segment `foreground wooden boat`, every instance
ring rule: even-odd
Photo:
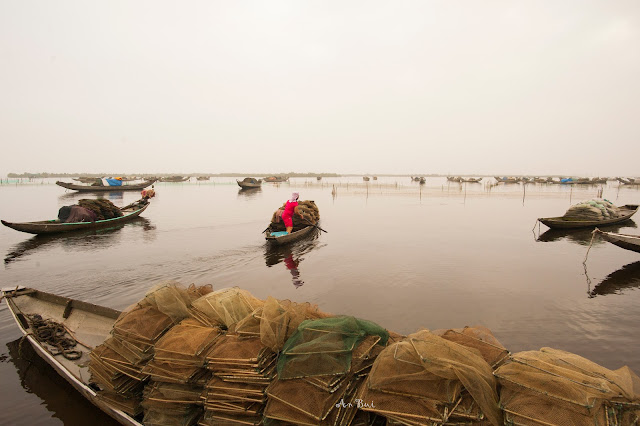
[[[637,211],[639,206],[637,205],[625,205],[620,207],[621,216],[616,218],[601,220],[566,220],[563,216],[557,217],[539,218],[538,221],[553,229],[568,229],[603,226],[621,223],[631,218]]]
[[[115,218],[90,222],[62,223],[57,219],[33,222],[14,223],[1,220],[2,224],[18,231],[34,234],[48,234],[61,233],[84,230],[102,229],[119,226],[139,216],[151,204],[147,202],[145,203],[135,203],[120,209],[124,216]]]
[[[110,404],[98,395],[95,388],[89,381],[89,373],[88,364],[90,351],[107,339],[114,323],[121,312],[112,309],[24,287],[10,289],[2,289],[2,294],[10,312],[24,336],[38,354],[61,376],[83,396],[107,414],[123,425],[141,426],[140,422]],[[64,325],[69,335],[79,343],[72,350],[82,352],[77,360],[70,356],[66,357],[61,354],[56,355],[58,349],[37,339],[30,321],[34,313],[45,319]]]
[[[236,181],[241,188],[246,189],[253,188],[257,188],[261,187],[262,180],[259,179],[257,180],[253,178],[246,178],[242,181],[236,180]]]
[[[148,180],[141,183],[135,184],[124,184],[120,186],[102,186],[80,185],[58,181],[56,183],[57,185],[67,189],[84,192],[101,192],[118,191],[122,191],[141,190],[153,184],[157,180]]]
[[[640,236],[635,235],[621,234],[610,232],[606,232],[597,228],[592,232],[599,236],[604,240],[624,249],[640,253]]]
[[[297,231],[287,234],[282,235],[282,232],[273,231],[270,226],[265,232],[265,237],[268,242],[276,244],[285,244],[299,240],[311,234],[318,229],[314,226],[310,225]]]

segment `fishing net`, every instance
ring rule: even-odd
[[[91,351],[89,368],[92,382],[98,385],[103,396],[118,400],[124,398],[128,401],[140,401],[145,382],[151,377],[175,383],[197,382],[207,370],[202,367],[206,344],[201,341],[219,335],[220,330],[215,329],[204,331],[204,327],[193,319],[185,320],[184,324],[176,330],[176,334],[188,327],[191,332],[188,337],[183,333],[184,338],[181,343],[171,339],[172,334],[160,345],[161,357],[159,361],[153,360],[155,347],[163,335],[171,330],[174,325],[188,316],[191,301],[211,291],[211,286],[185,288],[176,282],[165,282],[151,289],[142,300],[123,311],[115,322],[111,332],[112,337]],[[170,355],[184,362],[177,365],[169,359]],[[199,356],[202,358],[199,365],[195,360]],[[139,412],[137,407],[127,413]],[[152,361],[154,366],[147,366]]]
[[[278,376],[282,379],[326,375],[344,374],[349,371],[351,365],[352,351],[367,335],[376,335],[380,337],[380,346],[386,345],[389,335],[388,331],[373,322],[349,316],[339,316],[315,320],[307,320],[301,323],[297,330],[287,341],[278,360]]]
[[[277,377],[267,389],[268,400],[265,412],[265,416],[272,419],[295,424],[317,425],[322,424],[349,424],[356,414],[358,409],[357,396],[376,357],[384,349],[380,344],[382,337],[373,333],[364,337],[351,352],[352,361],[348,371],[340,374],[287,379]]]
[[[539,351],[529,351],[516,353],[511,356],[509,362],[497,369],[495,373],[501,387],[500,402],[505,414],[505,420],[512,423],[528,425],[541,424],[575,425],[630,425],[640,421],[640,378],[626,367],[615,370],[610,370],[577,355],[563,351],[549,348],[543,348]]]
[[[431,332],[447,340],[455,342],[464,346],[477,349],[486,362],[494,369],[505,361],[509,355],[509,351],[499,342],[488,328],[481,326],[476,326],[472,327],[465,327],[461,329],[435,330]]]
[[[82,199],[78,201],[78,205],[94,212],[97,216],[97,220],[101,220],[110,219],[123,216],[123,214],[119,208],[115,206],[112,202],[106,199]]]
[[[620,209],[607,200],[605,199],[593,199],[591,200],[582,202],[570,207],[562,218],[565,220],[596,220],[613,219],[621,216]]]
[[[205,402],[205,415],[200,424],[205,425],[232,424],[260,424],[262,417],[262,413],[266,399],[265,390],[275,375],[275,367],[276,353],[263,345],[258,337],[243,337],[233,334],[228,334],[219,338],[207,355],[207,369],[212,372],[213,376],[206,385]]]
[[[326,318],[331,316],[319,310],[317,306],[309,303],[297,303],[286,300],[279,300],[269,296],[265,301],[263,305],[235,325],[235,333],[244,336],[256,336],[260,337],[262,344],[275,352],[280,351],[289,337],[296,331],[298,327],[304,320]]]
[[[409,335],[406,339],[385,348],[377,358],[369,375],[366,385],[361,391],[359,400],[368,401],[375,401],[375,407],[362,407],[362,409],[393,417],[399,421],[418,421],[423,418],[439,422],[469,420],[482,421],[486,419],[496,425],[502,423],[502,416],[498,407],[498,399],[495,380],[490,366],[482,357],[477,349],[464,346],[436,335],[426,330]]]
[[[247,291],[236,287],[218,290],[205,295],[192,302],[191,315],[204,324],[212,326],[221,326],[228,329],[246,317],[263,304],[261,300],[256,298]]]
[[[292,218],[293,222],[293,232],[304,228],[310,224],[317,224],[320,219],[319,210],[314,201],[308,200],[298,201],[298,211],[303,215],[303,219],[295,213]],[[282,207],[274,212],[272,216],[270,226],[273,231],[284,231],[286,228],[281,217],[285,204]]]

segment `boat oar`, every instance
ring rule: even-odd
[[[321,228],[315,224],[312,223],[307,220],[308,219],[303,218],[304,221],[308,224],[326,233],[328,233],[329,232]]]

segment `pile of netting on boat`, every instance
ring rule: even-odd
[[[566,212],[563,217],[564,220],[599,220],[614,219],[621,216],[620,209],[609,201],[605,199],[592,199],[592,200],[581,202],[570,207]]]
[[[125,310],[115,322],[110,338],[91,352],[91,380],[99,389],[99,397],[148,425],[463,425],[632,425],[640,423],[640,378],[626,367],[612,371],[574,354],[548,348],[511,354],[485,326],[430,331],[423,329],[405,337],[368,320],[322,312],[316,305],[269,298],[262,300],[239,288],[184,287],[172,281],[155,287],[139,302]]]
[[[320,219],[319,209],[313,200],[305,200],[303,201],[299,201],[296,212],[300,212],[303,216],[302,218],[295,213],[292,218],[293,222],[293,232],[297,231],[306,227],[310,224],[317,224]],[[284,210],[284,205],[274,212],[271,219],[270,227],[272,231],[284,231],[286,228],[284,223],[281,217]]]

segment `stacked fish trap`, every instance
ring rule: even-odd
[[[323,319],[302,321],[295,334],[286,342],[278,360],[278,375],[267,389],[268,400],[265,412],[267,418],[289,423],[307,425],[329,424],[333,425],[350,424],[358,412],[356,397],[376,356],[386,344],[390,334],[383,328],[371,322],[350,317],[331,317]]]
[[[573,425],[605,425],[610,426],[633,425],[640,423],[640,379],[626,367],[615,370],[610,370],[575,354],[549,348],[543,348],[539,351],[529,351],[513,354],[508,362],[496,370],[495,374],[501,386],[500,404],[504,412],[505,421],[509,424],[535,425],[548,424]]]
[[[98,220],[102,220],[114,218],[123,216],[122,211],[110,201],[106,199],[80,199],[77,204],[92,211],[96,214]]]
[[[306,227],[310,224],[317,224],[320,219],[319,210],[314,201],[308,200],[298,201],[298,211],[303,214],[304,219],[300,218],[297,214],[293,214],[293,232],[297,231]],[[284,205],[272,215],[272,217],[270,226],[273,231],[284,231],[286,228],[281,218],[282,212],[284,208]]]
[[[390,424],[412,425],[461,423],[472,424],[502,424],[502,416],[497,404],[498,398],[495,379],[489,362],[498,363],[508,353],[493,339],[487,345],[467,331],[442,332],[442,337],[423,329],[384,349],[377,357],[365,384],[360,391],[358,399],[373,404],[361,406],[362,410],[376,413],[385,416]],[[482,352],[475,347],[482,347]]]
[[[91,352],[89,369],[91,374],[91,379],[101,390],[99,396],[128,414],[135,416],[142,412],[142,391],[149,376],[144,370],[146,365],[154,356],[154,347],[157,341],[178,322],[188,315],[188,306],[193,299],[211,289],[190,287],[189,291],[170,282],[152,289],[141,302],[130,307],[121,314],[114,324],[111,337]]]
[[[207,367],[213,374],[213,378],[206,384],[205,407],[205,415],[200,425],[214,425],[223,423],[236,424],[261,424],[263,410],[266,399],[265,390],[275,375],[275,366],[276,354],[261,343],[259,337],[242,337],[232,334],[224,335],[207,356]]]
[[[156,342],[154,358],[147,364],[143,371],[151,377],[151,383],[145,387],[144,400],[142,404],[145,409],[144,425],[165,425],[169,424],[182,425],[192,424],[202,413],[202,402],[201,397],[210,375],[205,366],[205,356],[223,332],[219,327],[206,326],[192,318],[188,318],[172,328]]]

